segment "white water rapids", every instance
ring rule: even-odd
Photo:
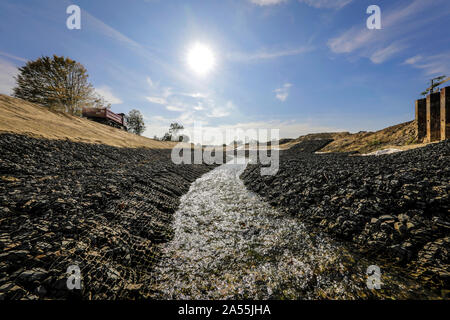
[[[173,240],[163,245],[162,250],[163,255],[155,271],[156,281],[151,285],[158,298],[169,299],[270,299],[365,298],[382,293],[384,297],[391,294],[399,298],[399,292],[407,292],[404,282],[395,280],[395,294],[390,290],[380,290],[374,293],[366,287],[366,269],[370,263],[353,256],[341,245],[311,231],[297,219],[277,211],[255,194],[248,191],[239,177],[246,166],[243,159],[239,159],[241,163],[222,165],[196,180],[191,186],[189,192],[182,197],[180,206],[174,217],[175,234]],[[393,278],[383,273],[385,286]]]

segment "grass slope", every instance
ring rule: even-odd
[[[395,148],[405,150],[424,146],[427,144],[417,142],[417,137],[414,120],[396,125],[374,132],[363,132],[353,133],[346,132],[326,133],[310,134],[302,136],[287,143],[280,145],[280,149],[287,149],[303,141],[317,139],[332,139],[335,140],[319,151],[324,152],[353,152],[366,153],[389,148]]]
[[[158,149],[171,149],[175,144],[174,142],[164,142],[132,134],[115,128],[82,118],[59,112],[53,111],[45,107],[34,104],[23,100],[0,94],[0,133],[15,133],[34,137],[61,140],[99,144],[104,144],[117,147],[128,147],[135,148],[142,147]]]

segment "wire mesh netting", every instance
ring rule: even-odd
[[[152,269],[159,256],[161,243],[169,241],[174,234],[171,227],[172,217],[179,203],[179,197],[188,190],[191,182],[215,166],[176,164],[171,163],[169,150],[130,149],[65,141],[36,139],[18,135],[4,134],[0,136],[0,195],[1,202],[0,213],[0,297],[4,299],[27,299],[76,297],[86,299],[126,299],[150,296],[149,288],[144,284],[152,278]],[[82,283],[80,290],[69,290],[67,284],[69,276],[67,269],[71,266],[78,266]]]

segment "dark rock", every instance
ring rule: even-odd
[[[18,262],[22,261],[26,259],[29,252],[25,250],[20,250],[16,251],[8,251],[0,254],[0,261],[3,261]]]
[[[18,276],[18,280],[20,281],[27,282],[31,282],[43,280],[47,275],[47,271],[43,269],[39,268],[34,268],[36,269],[27,270],[23,272]]]
[[[280,151],[279,169],[276,175],[269,179],[260,177],[260,164],[249,164],[241,176],[248,189],[257,193],[266,199],[272,205],[297,215],[301,221],[323,230],[335,238],[350,241],[357,251],[384,258],[387,252],[393,263],[409,264],[412,269],[416,268],[416,274],[423,274],[419,266],[435,264],[439,267],[428,267],[427,279],[431,279],[440,286],[445,282],[443,278],[447,274],[442,270],[449,270],[450,263],[446,254],[438,253],[448,242],[438,240],[448,237],[450,227],[449,202],[450,186],[450,168],[448,164],[450,153],[450,139],[442,142],[394,154],[378,156],[351,156],[347,154],[315,154],[316,147],[324,141],[305,141],[288,150]],[[269,185],[263,181],[270,181]]]
[[[38,139],[12,134],[0,134],[0,174],[11,178],[0,179],[0,278],[6,277],[0,287],[1,299],[67,298],[71,297],[91,299],[108,298],[128,298],[128,290],[122,290],[126,283],[146,283],[151,277],[153,267],[159,258],[159,243],[168,242],[173,235],[172,216],[179,204],[179,198],[187,192],[192,182],[216,166],[200,164],[196,165],[183,164],[175,165],[171,160],[171,150],[117,148],[105,145],[78,143],[67,141]],[[67,268],[74,265],[80,266],[83,290],[67,290]],[[133,293],[133,298],[142,298],[146,292],[142,289],[139,294]]]

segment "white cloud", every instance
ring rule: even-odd
[[[354,0],[297,0],[300,2],[316,8],[342,8]],[[252,3],[261,6],[265,6],[278,5],[282,3],[288,2],[288,0],[248,0]]]
[[[163,105],[167,104],[167,102],[164,98],[160,97],[147,96],[146,99],[147,100],[150,102],[157,104],[159,104]]]
[[[366,29],[356,28],[358,27],[353,27],[353,28],[343,33],[339,36],[331,39],[328,41],[328,45],[331,50],[335,53],[349,53],[363,46],[368,43],[370,39],[374,36],[373,32]]]
[[[271,121],[265,121],[255,122],[239,123],[232,125],[222,125],[218,128],[226,128],[235,129],[240,128],[245,130],[252,129],[280,129],[280,138],[296,138],[302,135],[312,133],[329,132],[333,132],[346,131],[335,127],[330,127],[312,123],[308,122],[300,122],[297,120],[284,121],[280,120],[275,120]]]
[[[207,98],[208,96],[208,95],[204,93],[197,92],[195,93],[180,93],[180,95],[182,95],[194,98]]]
[[[382,11],[382,29],[389,29],[391,32],[385,32],[367,29],[365,24],[351,28],[337,37],[333,38],[328,41],[328,44],[331,50],[336,53],[348,53],[367,45],[372,45],[387,38],[391,38],[399,33],[404,33],[408,31],[407,28],[409,25],[401,23],[419,13],[431,4],[430,3],[422,0],[415,0],[409,5],[403,8],[386,12]],[[391,28],[392,26],[396,26],[396,28]]]
[[[278,88],[273,91],[276,93],[276,98],[281,101],[284,102],[287,98],[289,94],[289,90],[292,85],[293,84],[287,83],[286,83],[280,88]]]
[[[230,101],[229,101],[222,107],[218,107],[214,106],[211,108],[210,108],[208,114],[207,112],[207,117],[214,118],[220,118],[225,117],[230,115],[232,110],[233,110],[236,108],[232,102]]]
[[[353,1],[354,0],[298,0],[298,1],[306,4],[313,7],[318,8],[336,8],[338,9],[343,7]]]
[[[234,61],[247,62],[261,60],[273,59],[281,57],[298,55],[312,51],[314,48],[310,46],[302,46],[297,48],[280,50],[262,50],[258,52],[252,53],[233,52],[227,55],[228,59]]]
[[[408,64],[413,65],[415,64],[422,59],[422,56],[420,55],[416,55],[416,56],[409,58],[404,61],[404,64]]]
[[[88,32],[93,32],[98,33],[113,40],[123,48],[125,48],[133,52],[138,56],[143,58],[153,64],[157,64],[164,68],[167,72],[186,83],[191,83],[192,79],[178,68],[175,67],[159,56],[153,51],[149,50],[148,47],[142,45],[131,38],[115,29],[101,20],[97,18],[82,8],[82,15],[85,22],[82,28],[88,30]]]
[[[228,144],[234,140],[257,139],[262,142],[267,142],[267,138],[271,139],[270,134],[270,130],[279,130],[279,138],[295,138],[309,133],[332,132],[346,131],[335,127],[331,127],[305,122],[300,122],[296,120],[288,121],[274,120],[270,121],[240,122],[233,124],[224,124],[216,126],[209,126],[202,123],[200,127],[194,127],[194,124],[190,125],[185,125],[184,133],[190,137],[191,142],[198,143],[216,145],[220,145],[224,143]],[[154,132],[148,132],[149,137]],[[200,125],[196,121],[195,125]],[[263,133],[259,137],[258,133]]]
[[[156,135],[160,137],[168,130],[170,123],[177,122],[183,124],[185,128],[184,133],[189,135],[192,142],[196,143],[201,142],[204,144],[213,144],[218,145],[224,143],[229,143],[235,138],[226,136],[226,130],[230,130],[237,133],[250,132],[247,130],[256,130],[261,129],[265,130],[278,129],[280,138],[296,138],[302,135],[310,133],[329,132],[341,132],[346,130],[336,127],[332,127],[323,125],[309,121],[287,120],[255,121],[230,123],[230,122],[212,126],[208,124],[208,119],[201,116],[192,111],[187,111],[175,118],[168,118],[161,116],[146,116],[144,112],[144,119],[147,125],[145,136],[150,137]],[[238,108],[229,100],[225,105],[224,109],[228,109],[230,113]],[[197,130],[199,125],[202,131]],[[233,117],[228,119],[233,121]],[[201,136],[201,135],[203,135],[203,142]]]
[[[85,19],[87,20],[88,26],[90,26],[98,32],[119,42],[125,45],[130,48],[133,48],[137,50],[141,50],[144,48],[140,44],[123,34],[94,16],[85,10],[83,10],[82,15],[86,17]]]
[[[188,111],[183,113],[175,120],[177,121],[184,125],[190,125],[202,120],[202,119],[195,115],[194,114],[192,111]]]
[[[193,110],[199,111],[204,110],[203,104],[201,102],[197,102],[199,103],[193,107],[195,109]]]
[[[168,87],[161,87],[159,83],[160,82],[155,82],[148,76],[147,75],[146,80],[148,85],[152,96],[148,97],[145,98],[151,102],[152,102],[160,104],[167,104],[166,99],[172,95],[173,95],[172,88]]]
[[[172,89],[168,87],[161,87],[158,82],[153,81],[149,76],[146,80],[149,86],[150,91],[150,95],[145,97],[147,101],[165,106],[166,110],[180,113],[176,118],[166,119],[163,121],[163,118],[158,119],[157,123],[148,123],[149,126],[159,125],[163,122],[170,122],[176,121],[186,125],[193,124],[194,122],[207,124],[209,120],[207,119],[230,117],[231,111],[236,110],[235,105],[230,101],[222,104],[218,104],[215,98],[212,97],[210,93],[195,92],[191,93],[172,91]],[[152,119],[155,120],[154,116]]]
[[[206,121],[207,118],[222,118],[230,115],[230,111],[237,109],[231,101],[229,101],[220,106],[216,105],[216,99],[213,99],[209,93],[196,92],[190,93],[173,91],[171,87],[162,87],[159,83],[154,81],[148,76],[146,78],[150,91],[150,95],[145,97],[146,100],[152,103],[163,105],[165,106],[166,110],[178,112],[182,112],[178,118],[178,120],[185,123],[195,121]]]
[[[9,54],[5,52],[0,51],[0,55],[4,56],[8,58],[23,62],[27,62],[28,60],[21,57],[20,57],[13,55]]]
[[[426,75],[444,75],[442,74],[450,75],[450,63],[449,65],[450,57],[450,52],[445,52],[440,54],[424,57],[419,55],[408,59],[404,63],[412,66],[415,68],[424,70]]]
[[[15,81],[14,77],[18,74],[18,70],[16,66],[6,60],[0,59],[0,93],[10,95],[14,92],[12,90],[15,86]]]
[[[353,27],[342,33],[339,36],[329,39],[328,45],[332,52],[340,54],[356,52],[358,55],[370,58],[373,63],[381,63],[410,46],[406,44],[408,35],[413,34],[415,29],[418,29],[431,20],[423,18],[431,18],[423,13],[431,6],[436,4],[435,2],[419,0],[415,0],[408,5],[403,7],[398,7],[382,11],[382,30],[371,30],[367,29],[364,23]]]
[[[152,80],[148,75],[146,78],[148,84],[152,89],[155,85]]]
[[[111,88],[108,86],[104,85],[96,89],[96,92],[102,96],[103,98],[104,96],[105,101],[111,104],[120,104],[124,102],[121,99],[114,95]]]
[[[277,5],[288,1],[286,0],[250,0],[251,3],[261,6],[264,6]]]
[[[392,44],[384,48],[380,49],[376,51],[371,55],[370,59],[373,63],[378,64],[382,63],[403,49],[404,47],[401,46],[396,44]]]
[[[185,110],[185,108],[179,106],[169,105],[165,107],[167,108],[166,109],[170,111],[178,111],[180,112]]]

